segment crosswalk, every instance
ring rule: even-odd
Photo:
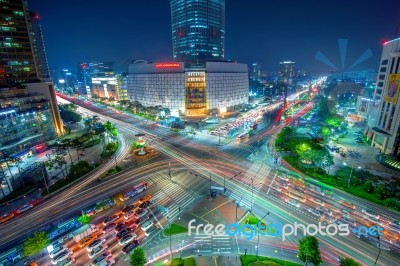
[[[170,220],[174,220],[179,214],[197,198],[197,195],[189,192],[185,187],[176,183],[170,181],[167,175],[160,173],[156,173],[149,178],[155,183],[160,186],[159,190],[153,194],[152,199],[157,205],[160,205],[167,209],[168,209],[168,214],[164,213],[165,217],[168,215]]]
[[[234,199],[240,206],[246,209],[250,210],[254,201],[254,199],[259,193],[267,177],[271,170],[272,169],[264,164],[255,162],[251,164],[244,176],[239,182],[243,185],[247,186],[247,190],[253,193],[243,193],[243,190],[239,189],[238,186],[233,186],[229,189],[231,189],[230,197]]]
[[[230,236],[222,235],[198,235],[194,237],[195,247],[195,252],[199,255],[222,254],[230,254],[232,251],[232,243],[231,238]]]

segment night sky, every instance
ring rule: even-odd
[[[400,38],[400,1],[388,0],[372,1],[346,0],[226,0],[226,26],[225,59],[232,59],[244,63],[261,62],[265,71],[278,71],[279,62],[285,60],[296,61],[296,68],[312,71],[326,71],[331,69],[314,58],[319,50],[341,70],[338,39],[348,39],[347,55],[344,71],[348,69],[365,50],[371,49],[373,56],[352,70],[377,69],[383,42],[395,38],[396,29]],[[78,61],[98,60],[103,61],[115,61],[127,59],[142,59],[150,61],[172,61],[172,47],[169,0],[56,0],[28,0],[29,9],[39,11],[50,68],[58,66],[68,67],[75,73]]]

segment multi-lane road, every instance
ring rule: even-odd
[[[292,223],[296,221],[306,224],[317,223],[320,217],[313,217],[309,209],[317,207],[309,200],[300,203],[300,207],[294,207],[287,202],[287,197],[285,193],[288,181],[282,182],[275,170],[269,166],[248,160],[249,155],[259,144],[257,137],[242,143],[232,142],[217,147],[218,137],[198,137],[191,139],[187,137],[174,134],[168,129],[125,115],[101,109],[89,103],[80,103],[83,107],[88,108],[100,114],[102,119],[109,120],[116,124],[126,140],[130,139],[138,132],[146,134],[147,141],[159,150],[162,155],[155,161],[139,168],[127,171],[110,180],[94,184],[95,175],[76,186],[69,188],[53,197],[22,216],[13,221],[13,229],[6,224],[0,225],[0,235],[5,236],[0,239],[0,248],[6,247],[46,224],[73,213],[82,208],[101,199],[106,195],[112,195],[141,178],[148,178],[167,171],[170,162],[173,169],[191,169],[196,172],[198,176],[187,177],[183,180],[198,180],[200,184],[205,181],[199,176],[212,176],[213,182],[223,185],[225,176],[226,186],[232,199],[236,199],[245,208],[250,209],[257,215],[261,216],[268,211],[270,215],[265,220],[276,223]],[[377,247],[352,235],[346,238],[317,236],[320,241],[324,260],[334,263],[339,256],[352,256],[369,265],[374,263]],[[389,220],[399,219],[398,215],[389,211],[384,211],[375,205],[340,192],[334,191],[333,198],[323,198],[327,207],[338,213],[340,206],[338,200],[343,199],[356,204],[356,210],[367,209],[375,210]],[[260,255],[271,245],[284,250],[291,249],[296,250],[296,243],[299,238],[291,238],[284,242],[277,238],[260,238]],[[386,265],[400,264],[400,260],[397,252],[383,250],[377,264]],[[254,242],[246,242],[239,240],[235,251],[243,252],[245,246],[251,246],[255,248]],[[318,197],[311,191],[305,191],[307,197]],[[362,219],[358,212],[353,215],[358,219]],[[272,129],[268,129],[268,134],[277,133]],[[230,179],[240,171],[242,174]],[[263,145],[264,138],[258,137]],[[178,200],[180,195],[172,196]],[[125,155],[121,152],[120,160]]]

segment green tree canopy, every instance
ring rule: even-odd
[[[306,265],[310,262],[314,264],[315,266],[319,266],[322,262],[322,261],[319,249],[319,244],[317,238],[313,236],[308,236],[306,237],[305,237],[299,241],[298,250],[299,248],[298,253],[299,259],[306,263]]]
[[[82,120],[82,116],[75,112],[69,109],[61,109],[60,112],[61,117],[63,121],[68,122],[80,122]]]
[[[92,217],[87,215],[83,213],[82,214],[79,218],[78,216],[78,221],[83,225],[89,224],[91,222],[92,218]]]
[[[356,262],[356,261],[350,258],[341,258],[340,261],[340,266],[360,266],[360,264]]]
[[[141,266],[145,265],[146,261],[144,250],[142,247],[137,247],[139,248],[135,248],[133,252],[130,255],[130,264],[133,266]]]
[[[50,241],[49,235],[45,232],[35,232],[32,236],[26,239],[22,247],[24,256],[30,256],[35,254],[39,252],[45,248],[49,245]]]

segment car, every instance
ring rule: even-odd
[[[141,203],[139,206],[139,208],[143,209],[148,207],[149,205],[150,207],[151,202],[149,201],[148,201]]]
[[[101,238],[95,240],[90,244],[86,247],[87,252],[88,251],[90,251],[99,246],[103,244],[106,240],[107,239]]]
[[[299,208],[300,207],[300,203],[296,200],[294,199],[290,199],[286,201],[288,202],[287,203],[292,206]]]
[[[148,211],[144,209],[142,209],[140,210],[135,213],[135,217],[140,218],[141,218],[147,215],[148,213]]]
[[[76,260],[72,257],[68,257],[62,261],[57,264],[61,266],[65,266],[72,265],[75,261]]]
[[[270,187],[280,192],[281,190],[282,192],[282,188],[280,187],[276,184],[272,184],[271,186],[270,184]]]
[[[139,245],[139,241],[137,240],[132,240],[131,242],[127,244],[123,247],[122,252],[124,254],[128,254],[135,248]]]
[[[277,177],[285,181],[289,181],[289,178],[285,175],[277,175]]]
[[[11,219],[15,216],[14,213],[10,212],[12,213],[7,213],[3,214],[0,218],[0,223],[3,223]]]
[[[347,215],[343,215],[341,218],[341,219],[343,222],[348,224],[352,226],[356,226],[357,224],[355,220],[349,216]]]
[[[124,218],[127,220],[135,216],[135,211],[131,210],[132,211],[129,211],[124,214]]]
[[[356,208],[355,205],[349,202],[342,200],[338,202],[341,202],[339,203],[345,206],[354,210]]]
[[[147,194],[143,196],[139,199],[138,203],[139,201],[139,204],[141,204],[148,201],[152,198],[152,196],[148,194]]]
[[[344,215],[350,215],[350,211],[347,209],[341,209],[340,212]]]
[[[49,253],[50,258],[53,258],[62,252],[68,249],[66,247],[65,245],[53,245],[53,250],[50,252]]]
[[[114,229],[114,232],[117,233],[118,233],[122,230],[128,227],[123,223],[119,223],[119,225],[118,223]]]
[[[119,238],[121,238],[128,234],[132,232],[132,229],[130,228],[126,228],[122,230],[118,233],[117,233],[116,237]]]
[[[326,203],[321,200],[317,198],[310,197],[310,201],[311,201],[319,205],[324,206],[325,204]]]
[[[107,216],[103,221],[103,225],[105,226],[110,223],[116,222],[119,218],[119,215],[115,215],[113,216]]]
[[[142,224],[141,228],[144,232],[145,231],[152,226],[153,226],[153,223],[150,221],[148,220]]]
[[[115,229],[117,225],[116,223],[110,223],[106,225],[103,229],[103,233],[107,233]]]
[[[135,239],[136,237],[137,236],[133,233],[129,233],[127,234],[122,237],[121,238],[119,241],[119,245],[121,245],[121,246],[126,244]]]
[[[92,258],[96,256],[105,250],[106,250],[107,246],[108,245],[105,244],[98,246],[94,248],[89,252],[88,253],[89,258]]]
[[[62,261],[66,259],[73,254],[73,252],[67,249],[65,250],[54,257],[51,262],[52,262],[53,265],[55,265]]]
[[[112,253],[110,252],[105,252],[107,253],[103,253],[95,258],[92,262],[91,265],[94,266],[99,266],[99,264],[103,261],[111,258],[112,257]]]
[[[90,235],[89,235],[85,237],[78,242],[79,247],[81,247],[81,248],[92,243],[92,242],[96,240],[96,236],[92,234]]]
[[[333,214],[333,213],[329,208],[323,207],[317,207],[317,210],[321,211],[330,216],[334,215]]]
[[[32,207],[33,209],[33,205],[31,204],[26,204],[24,205],[16,211],[18,214],[24,213],[25,212],[31,209]]]
[[[305,193],[305,191],[302,187],[296,186],[295,185],[294,189],[299,192],[304,193]]]
[[[148,236],[152,233],[157,229],[157,227],[153,225],[154,226],[152,226],[145,231],[145,235]]]
[[[311,208],[310,207],[309,212],[315,216],[319,217],[320,218],[324,218],[324,213],[316,209]]]
[[[124,223],[127,227],[133,228],[138,226],[139,224],[139,220],[141,219],[133,219],[135,220],[128,221]]]
[[[363,213],[367,216],[373,217],[377,219],[379,219],[379,214],[378,214],[375,212],[371,210],[365,209],[363,209],[362,212]]]
[[[378,219],[374,218],[376,217],[370,216],[365,216],[364,218],[366,219],[371,223],[375,225],[376,224],[382,226],[383,224],[383,222]]]
[[[122,214],[124,214],[135,209],[137,207],[134,205],[128,205],[128,206],[124,208],[121,210]]]

